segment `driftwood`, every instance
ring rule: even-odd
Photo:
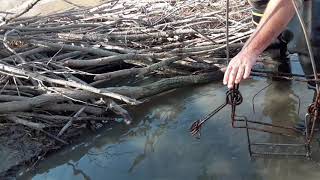
[[[225,9],[223,0],[213,1],[167,1],[145,0],[136,1],[116,0],[104,1],[101,5],[94,7],[82,7],[64,12],[44,16],[26,17],[22,15],[31,9],[39,0],[34,0],[31,4],[19,13],[15,14],[8,13],[8,17],[0,25],[0,111],[2,119],[0,125],[11,127],[23,127],[33,137],[48,137],[54,142],[49,146],[68,144],[71,137],[87,127],[101,127],[97,124],[112,121],[116,118],[122,119],[127,125],[134,121],[126,107],[142,104],[144,100],[173,89],[221,80],[226,62],[225,27]],[[252,32],[253,27],[249,18],[250,10],[247,2],[238,0],[232,0],[230,11],[230,55],[235,55],[242,47],[244,42]],[[138,80],[142,82],[147,78],[155,81],[151,83],[142,83],[144,85],[133,85],[129,83]]]

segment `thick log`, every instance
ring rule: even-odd
[[[18,54],[19,56],[24,57],[34,54],[48,50],[48,48],[42,47],[36,47],[38,48],[34,48],[34,49],[19,53]],[[12,62],[12,60],[17,58],[16,55],[14,55],[1,59],[1,61],[10,62]]]
[[[185,76],[169,78],[158,81],[147,85],[134,87],[123,86],[121,87],[106,88],[103,90],[107,90],[111,92],[124,94],[129,97],[139,99],[152,96],[169,90],[185,86],[200,84],[221,80],[223,76],[223,71],[216,71],[216,72],[197,75]],[[99,98],[99,95],[93,93],[77,90],[70,91],[66,89],[63,93],[61,90],[63,88],[59,88],[59,93],[55,93],[40,95],[25,101],[17,101],[2,103],[0,103],[0,113],[18,112],[29,111],[35,108],[47,105],[47,104],[56,103],[68,100],[70,98],[79,100],[84,101],[95,98]]]
[[[158,69],[169,65],[176,61],[181,60],[184,58],[182,57],[173,57],[159,62],[151,65],[149,67],[141,68],[134,68],[121,70],[113,72],[96,75],[94,78],[94,80],[109,80],[115,78],[123,77],[128,76],[134,76],[136,75],[143,76],[143,75]]]
[[[57,123],[64,123],[72,119],[73,119],[80,122],[83,121],[112,121],[116,118],[107,117],[85,116],[87,117],[74,117],[59,115],[47,115],[35,113],[21,112],[19,113],[13,113],[18,117],[20,117],[25,118],[23,117],[32,118],[36,118],[45,119],[55,125],[57,125]]]
[[[221,71],[215,71],[215,72],[196,75],[184,76],[169,78],[165,79],[146,85],[138,87],[130,87],[124,86],[117,88],[116,87],[112,88],[106,88],[109,90],[113,92],[117,92],[126,94],[127,96],[137,98],[137,99],[149,97],[156,95],[160,93],[174,89],[197,84],[202,84],[222,80],[223,76],[223,72]]]
[[[74,112],[80,109],[85,106],[86,107],[84,111],[85,113],[90,114],[97,116],[101,116],[105,114],[106,113],[106,109],[104,108],[90,106],[74,104],[58,103],[60,104],[52,103],[54,104],[49,104],[45,106],[36,107],[38,108],[36,109],[48,111],[56,113],[63,113]],[[59,101],[56,102],[60,102],[60,99]],[[34,110],[36,110],[35,108]]]
[[[28,97],[20,96],[6,95],[0,95],[0,102],[4,102],[15,101],[22,101],[27,100],[30,98]]]

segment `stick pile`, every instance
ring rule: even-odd
[[[96,128],[105,122],[112,120],[116,117],[121,117],[128,125],[132,120],[124,105],[137,105],[142,103],[142,98],[150,97],[166,91],[188,85],[203,83],[222,79],[221,69],[226,64],[225,45],[225,0],[172,0],[168,1],[160,0],[112,0],[95,7],[69,10],[65,12],[46,16],[37,16],[14,19],[0,27],[0,87],[0,112],[2,117],[0,123],[0,133],[13,126],[23,126],[32,137],[43,135],[49,137],[62,144],[68,144],[68,137],[72,136],[79,128],[90,127]],[[242,0],[232,0],[230,12],[230,30],[231,54],[235,53],[242,47],[243,43],[253,31],[252,27],[249,4]]]

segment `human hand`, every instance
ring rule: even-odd
[[[251,69],[252,67],[255,63],[257,59],[258,55],[251,53],[246,52],[248,51],[243,50],[237,54],[230,62],[228,65],[228,66],[224,75],[223,84],[228,86],[229,89],[233,88],[234,83],[235,84],[239,84],[242,79],[245,79],[249,77],[250,75]]]

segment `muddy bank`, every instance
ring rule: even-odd
[[[31,139],[28,134],[23,127],[19,126],[14,126],[16,127],[2,128],[0,126],[0,157],[1,161],[0,166],[0,177],[4,178],[15,177],[17,168],[21,167],[26,162],[30,162],[30,160],[36,158],[43,152],[50,147],[50,143],[55,143],[49,141],[51,140],[46,140],[48,144],[47,144],[36,139]],[[7,170],[12,170],[10,171]]]

